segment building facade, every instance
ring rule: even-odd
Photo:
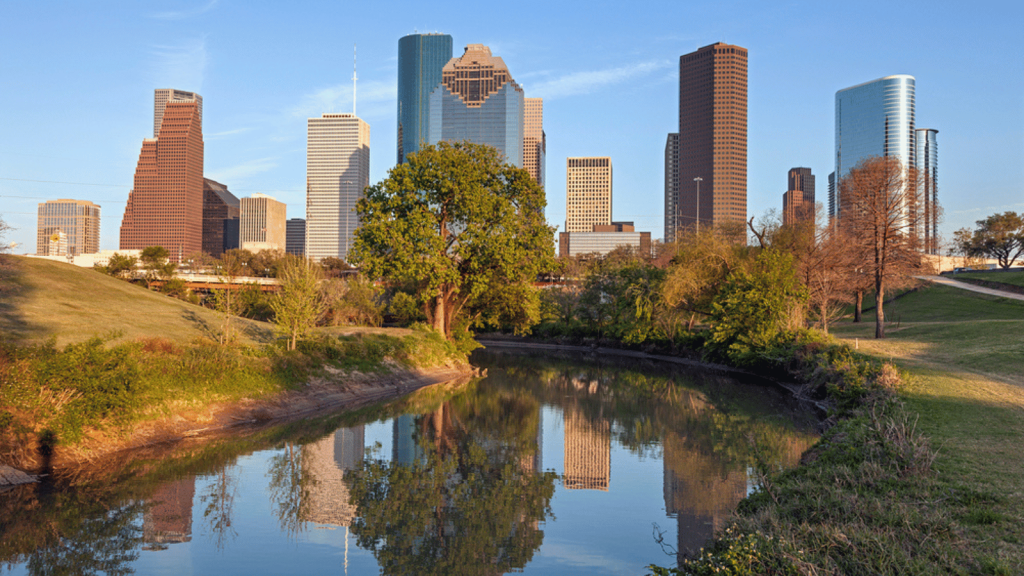
[[[250,251],[254,253],[264,250],[284,250],[286,245],[286,205],[267,195],[258,193],[240,200],[239,241],[241,249]]]
[[[565,232],[591,232],[594,225],[609,225],[612,220],[612,208],[613,178],[611,157],[569,157],[567,161],[566,192],[566,215]]]
[[[792,225],[799,221],[813,220],[815,203],[815,178],[810,168],[797,167],[789,170],[787,180],[787,190],[783,196],[783,225]]]
[[[919,233],[924,251],[929,254],[939,255],[939,246],[938,225],[941,212],[939,208],[938,195],[937,136],[938,130],[933,129],[917,128],[916,132],[915,153],[915,162],[918,173],[918,184],[919,188],[917,196],[924,202],[924,212],[922,229]]]
[[[746,218],[747,188],[747,48],[721,43],[716,43],[680,57],[679,104],[679,158],[678,221],[685,227],[698,224],[706,226],[713,226],[728,222],[744,222]]]
[[[543,100],[539,98],[524,98],[524,127],[523,168],[527,170],[533,178],[535,182],[543,188],[545,184],[546,144],[546,134],[543,129]]]
[[[565,232],[559,233],[559,257],[594,255],[603,256],[619,247],[630,247],[642,254],[648,256],[652,255],[652,245],[650,232],[637,232],[632,222],[614,222],[608,225],[594,225],[591,231],[583,232]]]
[[[305,256],[306,223],[305,219],[297,218],[293,218],[286,221],[286,244],[285,249],[286,253],[301,256]]]
[[[669,133],[667,139],[664,154],[664,239],[667,244],[676,241],[676,232],[681,226],[678,202],[679,182],[679,133]]]
[[[100,206],[86,200],[59,199],[38,204],[37,227],[37,255],[44,256],[54,255],[73,256],[84,254],[93,254],[99,252],[100,236]]]
[[[203,252],[215,257],[221,257],[226,250],[238,248],[239,242],[237,222],[240,216],[240,200],[232,194],[225,185],[204,177],[203,194]]]
[[[318,260],[328,257],[347,259],[359,224],[355,206],[369,184],[370,142],[370,129],[367,123],[353,114],[324,114],[319,118],[308,119],[307,161],[306,240],[305,244],[306,256]]]
[[[429,133],[429,107],[430,93],[442,82],[442,70],[452,57],[452,37],[446,34],[413,34],[399,38],[398,71],[398,112],[397,163],[403,163],[407,155],[419,150],[420,144],[427,141]]]
[[[892,75],[837,91],[835,97],[835,197],[829,201],[833,211],[829,216],[840,217],[842,203],[842,179],[860,162],[871,157],[897,157],[905,170],[913,168],[915,160],[915,77],[908,75]]]
[[[430,113],[428,143],[435,144],[441,141],[465,141],[492,146],[502,154],[506,163],[522,168],[523,164],[525,109],[524,92],[512,78],[502,58],[492,56],[490,49],[482,44],[469,44],[462,56],[449,60],[442,70],[442,82],[431,91],[429,107]]]
[[[201,117],[201,99],[193,93],[188,100],[175,91],[174,98],[165,101],[154,122],[158,131],[155,138],[144,140],[120,230],[120,249],[143,249],[149,246],[161,246],[168,250],[172,261],[181,262],[187,256],[202,250],[203,214],[203,180],[204,148]]]
[[[198,106],[197,119],[200,125],[202,121],[202,97],[197,93],[173,89],[156,89],[154,97],[154,123],[153,138],[158,137],[165,109],[168,102],[196,102]]]

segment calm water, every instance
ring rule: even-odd
[[[674,565],[678,554],[697,550],[755,485],[751,474],[755,452],[772,467],[791,467],[814,439],[811,425],[785,393],[711,373],[624,360],[605,361],[582,355],[544,355],[489,351],[476,353],[474,363],[489,368],[488,378],[467,385],[429,388],[391,405],[174,449],[170,454],[138,454],[46,484],[0,493],[0,574],[497,574],[515,571],[531,574],[643,574],[648,564]]]

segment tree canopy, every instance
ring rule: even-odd
[[[408,161],[391,169],[386,179],[368,188],[356,207],[361,223],[350,258],[371,278],[381,278],[390,284],[413,286],[431,326],[448,337],[454,329],[481,319],[485,303],[500,293],[509,311],[503,319],[523,331],[538,320],[537,294],[529,285],[553,257],[553,230],[544,223],[545,194],[526,171],[504,163],[498,151],[491,147],[464,142],[444,143],[426,146],[408,157]]]
[[[1009,269],[1017,259],[1024,255],[1024,215],[1009,211],[999,214],[994,214],[976,222],[977,228],[973,231],[964,228],[956,233],[956,240],[960,252],[973,256],[980,256],[997,259],[1000,267],[1004,269]]]

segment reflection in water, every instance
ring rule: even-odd
[[[223,571],[211,558],[229,558],[233,569],[255,573],[307,572],[331,563],[354,573],[377,570],[384,574],[496,574],[514,571],[541,572],[640,573],[647,563],[660,560],[649,527],[668,516],[676,528],[675,549],[680,556],[694,554],[719,529],[752,486],[747,471],[757,465],[792,467],[814,438],[794,424],[794,403],[782,394],[723,376],[633,362],[606,363],[578,356],[540,358],[526,354],[487,352],[474,357],[490,376],[468,385],[430,388],[392,404],[362,412],[270,428],[183,451],[174,458],[144,460],[51,486],[25,487],[0,495],[0,573],[5,561],[15,574],[124,574],[155,571],[163,559],[188,557],[199,573]],[[202,517],[202,534],[192,534],[192,520]],[[240,564],[251,557],[260,559],[243,570]],[[309,528],[346,527],[337,533]],[[545,441],[552,461],[544,462]]]

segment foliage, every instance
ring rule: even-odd
[[[355,268],[341,258],[333,257],[326,257],[320,260],[320,265],[324,270],[325,276],[328,278],[339,278],[345,275],[345,273],[354,269]]]
[[[325,290],[327,294],[327,317],[330,325],[343,325],[380,326],[383,320],[384,305],[382,301],[382,290],[363,275],[349,275],[346,280],[336,279],[330,279],[325,284]]]
[[[710,548],[702,551],[699,557],[691,559],[685,559],[678,568],[666,568],[653,565],[649,566],[654,576],[754,576],[770,574],[780,576],[796,576],[801,573],[796,566],[785,542],[775,542],[773,537],[760,532],[742,533],[731,526],[718,538]]]
[[[408,161],[391,169],[387,179],[368,188],[356,207],[361,222],[351,257],[370,278],[383,278],[388,284],[413,286],[432,327],[448,337],[460,317],[477,318],[482,315],[480,297],[502,286],[525,285],[532,282],[550,259],[553,232],[544,222],[544,192],[525,171],[503,163],[496,149],[475,144],[442,142],[435,146],[428,146],[409,156]]]
[[[750,272],[741,269],[729,274],[712,304],[712,325],[708,346],[713,353],[721,354],[740,365],[753,363],[760,352],[774,348],[793,331],[803,325],[803,305],[807,298],[806,289],[796,276],[791,256],[778,250],[768,249],[761,252]]]
[[[720,287],[730,273],[748,265],[751,255],[747,248],[734,242],[730,231],[718,229],[705,229],[703,233],[682,235],[673,247],[674,255],[670,263],[662,291],[662,297],[667,307],[688,317],[687,328],[692,331],[697,319],[711,315],[711,305]]]
[[[154,281],[168,280],[174,275],[177,265],[169,260],[169,253],[166,248],[159,246],[151,246],[143,249],[140,257],[140,261],[144,270],[144,279],[149,288]]]
[[[294,350],[299,339],[305,337],[317,324],[328,310],[320,283],[323,278],[322,269],[311,261],[297,258],[286,260],[279,270],[280,290],[270,304],[274,312],[274,321],[277,331],[288,338],[287,349]]]
[[[198,303],[198,298],[195,297],[184,279],[178,278],[171,278],[164,283],[161,287],[160,292],[169,296],[194,303]]]
[[[106,266],[99,268],[102,272],[114,277],[129,280],[134,276],[138,263],[138,258],[120,253],[114,253],[109,260]]]
[[[973,256],[980,256],[997,259],[999,266],[1005,270],[1013,266],[1014,262],[1024,254],[1024,215],[1008,211],[1000,214],[994,214],[976,222],[977,228],[972,232],[966,229],[957,232],[955,239],[957,246],[958,252]]]
[[[404,291],[399,290],[395,290],[392,294],[387,307],[387,314],[391,316],[400,326],[407,326],[415,322],[421,322],[426,320],[426,316],[423,312],[422,307],[416,297]]]

